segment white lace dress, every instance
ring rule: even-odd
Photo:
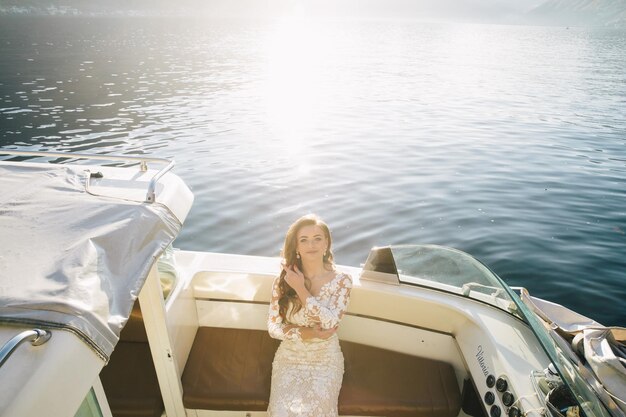
[[[319,294],[308,298],[305,305],[295,314],[287,314],[288,322],[284,322],[279,314],[278,297],[278,278],[274,283],[268,321],[268,330],[271,337],[282,340],[273,362],[270,399],[268,414],[272,417],[338,417],[337,402],[344,371],[344,360],[336,334],[325,340],[319,339],[303,340],[298,328],[286,329],[288,325],[311,327],[317,324],[326,329],[336,326],[343,316],[348,304],[352,283],[351,276],[339,272],[331,281],[321,287]]]

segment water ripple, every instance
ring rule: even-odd
[[[185,249],[278,256],[286,227],[305,212],[319,212],[332,226],[337,258],[341,263],[359,265],[373,245],[425,242],[457,247],[478,257],[512,285],[527,286],[533,294],[567,305],[606,324],[624,324],[626,229],[626,160],[623,109],[626,102],[626,35],[617,31],[562,30],[555,28],[424,24],[416,22],[304,22],[298,27],[280,22],[239,22],[163,19],[64,19],[0,18],[0,118],[0,147],[124,154],[146,154],[177,159],[176,171],[191,187],[197,199],[177,244]],[[601,312],[587,301],[592,297],[607,308]]]

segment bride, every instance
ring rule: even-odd
[[[334,417],[338,415],[337,402],[344,370],[344,361],[336,333],[338,325],[348,305],[352,281],[350,275],[335,271],[331,246],[332,240],[328,226],[314,214],[300,217],[288,230],[283,247],[284,262],[281,273],[274,283],[268,318],[268,330],[271,337],[282,340],[273,362],[270,399],[268,412],[271,417],[309,416],[314,417]]]

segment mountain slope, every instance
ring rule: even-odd
[[[626,0],[548,0],[529,12],[528,16],[530,20],[537,23],[570,26],[592,26],[615,27],[626,27]]]

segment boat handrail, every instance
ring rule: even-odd
[[[146,157],[132,156],[112,155],[73,153],[38,151],[25,151],[0,149],[0,154],[19,156],[52,157],[61,158],[68,158],[115,161],[136,162],[140,163],[140,171],[147,172],[147,162],[168,164],[153,176],[149,184],[145,202],[152,203],[155,201],[155,191],[158,180],[174,167],[175,162],[166,158]]]
[[[47,342],[51,336],[51,332],[49,331],[38,329],[33,329],[24,331],[15,336],[7,342],[0,349],[0,368],[5,363],[18,346],[27,341],[31,343],[32,346],[38,346]]]

